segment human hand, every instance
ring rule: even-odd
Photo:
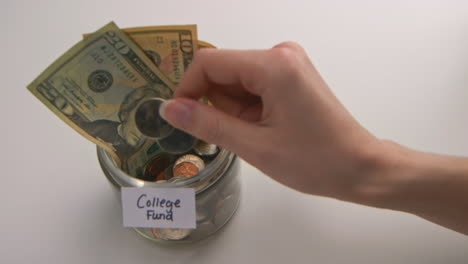
[[[379,141],[356,122],[336,98],[318,73],[302,47],[292,42],[286,42],[267,50],[252,50],[246,51],[207,49],[198,51],[182,82],[176,90],[174,99],[168,101],[161,109],[161,115],[174,126],[208,142],[222,146],[236,153],[245,160],[274,179],[290,187],[303,192],[348,199],[349,193],[367,174],[363,171],[371,166]],[[205,95],[215,107],[211,107],[196,100]]]
[[[337,99],[317,71],[304,51],[298,44],[287,42],[268,50],[253,50],[247,51],[204,49],[198,52],[175,93],[175,98],[166,102],[160,110],[162,116],[173,125],[204,140],[227,148],[280,183],[302,192],[332,197],[343,200],[379,207],[409,212],[468,235],[468,158],[445,156],[419,152],[404,147],[390,141],[377,139],[358,123]],[[215,107],[211,107],[196,101],[203,96],[207,96]]]

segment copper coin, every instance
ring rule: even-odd
[[[193,176],[199,173],[199,171],[198,167],[194,164],[190,162],[182,162],[174,167],[173,172],[173,176],[176,177],[182,176],[188,178]]]
[[[164,171],[162,171],[157,175],[156,180],[156,181],[165,180],[167,179],[165,179],[165,175]]]
[[[188,162],[193,164],[197,167],[199,171],[203,170],[205,166],[204,161],[199,157],[195,155],[191,154],[187,154],[180,157],[176,160],[174,164],[174,168],[178,165],[184,162]]]
[[[163,154],[155,157],[146,165],[144,174],[142,179],[148,181],[155,181],[165,179],[164,171],[166,168],[171,166],[171,160],[169,155]]]

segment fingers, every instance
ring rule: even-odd
[[[257,82],[263,79],[264,68],[264,64],[266,60],[266,51],[258,50],[250,50],[246,51],[232,50],[202,49],[195,54],[195,58],[185,75],[183,80],[176,90],[174,97],[188,97],[197,99],[205,94],[212,85],[232,87],[242,86],[246,90],[251,93],[259,96],[261,92],[257,90],[258,87]]]
[[[164,102],[160,109],[160,115],[172,125],[189,133],[196,137],[211,143],[219,145],[239,154],[250,150],[252,145],[247,142],[251,142],[256,133],[257,126],[227,114],[212,107],[201,103],[195,100],[184,98],[177,98]]]

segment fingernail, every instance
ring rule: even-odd
[[[189,127],[192,121],[193,104],[188,101],[176,100],[165,100],[161,105],[159,109],[159,113],[161,117],[173,125],[179,128],[185,129]]]
[[[168,121],[165,115],[165,112],[168,105],[170,104],[171,100],[166,100],[160,105],[159,110],[159,114],[164,120]]]

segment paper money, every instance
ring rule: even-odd
[[[130,28],[122,29],[147,55],[166,77],[176,84],[180,83],[184,73],[192,61],[194,53],[198,48],[197,25],[178,25],[176,26],[155,26]],[[83,34],[86,39],[91,34]]]
[[[214,46],[206,42],[198,41],[197,25],[179,25],[177,26],[159,26],[128,28],[122,29],[146,54],[157,67],[175,84],[179,83],[193,58],[194,50],[201,48],[214,48]],[[128,157],[124,166],[127,173],[135,177],[140,178],[144,177],[145,166],[158,155],[164,152],[155,140],[148,139],[140,149]],[[84,38],[88,37],[92,34],[83,34]]]
[[[74,129],[94,143],[113,153],[125,164],[128,157],[137,152],[144,145],[146,140],[136,128],[134,121],[134,112],[137,105],[143,98],[154,97],[170,98],[175,87],[132,40],[128,38],[114,23],[109,23],[88,38],[78,43],[58,59],[28,86],[29,90],[42,102],[59,117]]]
[[[196,25],[185,25],[183,26],[158,26],[148,27],[128,28],[123,31],[151,58],[154,63],[173,83],[178,84],[182,79],[184,73],[192,61],[194,53],[198,48],[198,42],[197,29]]]

